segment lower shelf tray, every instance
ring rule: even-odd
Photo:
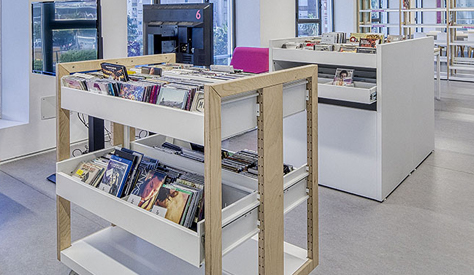
[[[205,227],[204,219],[198,223],[197,232],[193,231],[111,195],[91,186],[84,184],[79,179],[69,176],[79,163],[104,155],[113,149],[106,149],[57,163],[57,173],[56,194],[89,211],[163,250],[197,267],[203,263],[205,256],[204,247]],[[240,184],[247,180],[247,186],[257,186],[256,180],[237,175],[227,180],[223,178],[222,193],[223,208],[222,213],[222,243],[224,255],[228,253],[253,236],[258,233],[258,210],[259,204],[257,190],[250,188],[242,188]],[[284,192],[285,200],[285,212],[289,211],[307,199],[306,188],[307,166],[303,166],[285,176],[285,188]],[[171,154],[153,155],[157,150],[151,148],[149,152],[144,150],[137,150],[148,156],[155,157],[168,164],[173,163],[175,157],[182,158]],[[204,165],[197,162],[187,165],[183,162],[179,167],[192,168],[188,171],[200,172]]]
[[[82,275],[103,274],[119,274],[123,275],[150,274],[177,274],[200,275],[204,274],[205,269],[195,267],[118,227],[109,227],[74,243],[68,248],[61,252],[61,262],[76,272]],[[258,245],[256,238],[252,238],[241,245],[223,258],[223,274],[243,275],[252,274],[258,274],[258,259],[257,255]],[[306,250],[285,242],[285,274],[293,274],[306,260]]]

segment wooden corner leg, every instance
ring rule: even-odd
[[[317,69],[312,78],[309,79],[307,88],[310,96],[307,102],[307,162],[309,173],[308,181],[309,198],[307,202],[307,236],[308,258],[313,261],[314,269],[319,263],[319,234],[318,221],[319,217],[318,212],[318,136],[318,107],[317,76]]]
[[[57,256],[58,260],[61,260],[60,255],[61,255],[61,251],[71,246],[71,224],[70,205],[69,201],[59,196],[56,196],[57,208]]]
[[[284,274],[284,213],[283,188],[283,85],[277,85],[271,87],[265,88],[259,92],[260,115],[258,119],[258,173],[258,188],[260,196],[259,219],[260,223],[259,244],[259,274],[277,275]]]
[[[205,86],[205,116],[204,114],[205,124],[204,138],[205,146],[205,208],[205,271],[206,275],[211,275],[222,274],[222,202],[221,159],[221,98],[210,86]]]

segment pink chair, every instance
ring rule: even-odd
[[[263,73],[269,71],[269,49],[267,48],[240,47],[236,47],[234,51],[230,64],[236,69],[240,69],[245,72],[252,73]]]

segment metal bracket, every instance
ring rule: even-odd
[[[256,104],[256,116],[259,117],[260,115],[260,104]]]
[[[309,101],[309,91],[307,88],[306,93],[306,101]]]

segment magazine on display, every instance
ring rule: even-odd
[[[184,109],[186,108],[187,100],[189,94],[188,90],[181,89],[168,87],[164,86],[165,87],[162,87],[159,95],[157,100],[157,104],[164,106],[172,107],[173,108]]]
[[[157,198],[160,189],[166,180],[166,175],[158,171],[149,170],[146,174],[145,178],[139,180],[136,185],[129,197],[127,201],[135,205],[148,211],[151,210]]]
[[[118,197],[121,197],[124,186],[128,176],[128,174],[132,165],[132,161],[124,159],[114,155],[112,155],[108,164],[107,168],[100,184],[99,189]]]
[[[347,69],[337,68],[336,71],[335,76],[333,80],[332,85],[341,86],[352,86],[353,84],[353,74],[354,70],[352,69]]]
[[[128,81],[129,80],[127,70],[125,66],[116,64],[107,63],[103,63],[101,64],[102,72],[105,76],[114,80],[124,81]]]

